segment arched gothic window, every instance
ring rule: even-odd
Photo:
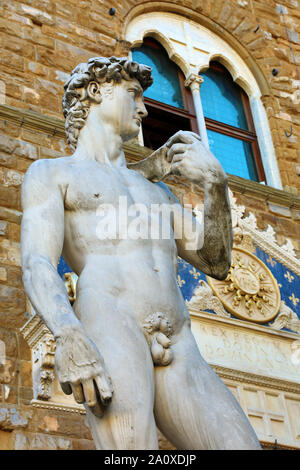
[[[163,145],[169,137],[179,130],[190,130],[198,133],[193,101],[190,91],[185,88],[184,83],[184,75],[174,62],[170,60],[165,50],[158,42],[151,38],[146,38],[141,47],[132,50],[132,58],[136,61],[151,66],[154,80],[153,85],[146,90],[144,94],[146,107],[148,112],[148,117],[143,120],[143,129],[144,145],[150,148],[156,149]]]
[[[261,97],[269,94],[270,90],[268,81],[254,58],[249,55],[245,46],[239,45],[239,51],[236,50],[236,39],[229,34],[225,38],[220,33],[220,29],[206,26],[185,16],[165,11],[142,13],[136,11],[132,18],[125,26],[125,38],[131,43],[134,50],[149,36],[155,37],[160,43],[165,45],[170,58],[175,58],[187,81],[188,86],[192,94],[195,112],[190,110],[190,114],[196,114],[196,122],[204,143],[208,147],[207,130],[211,141],[221,139],[228,141],[226,148],[243,147],[244,160],[246,167],[235,170],[225,167],[228,172],[263,181],[264,177],[260,161],[259,154],[256,150],[258,143],[267,184],[276,188],[282,189],[282,184],[267,114]],[[245,108],[248,129],[230,124],[222,123],[233,128],[237,126],[244,138],[223,133],[209,127],[209,119],[214,120],[220,123],[223,121],[209,117],[204,120],[200,96],[205,94],[205,83],[201,85],[199,94],[199,79],[197,75],[208,69],[213,60],[219,60],[223,63],[227,64],[235,83],[240,84],[248,96],[258,141],[255,137],[254,127]],[[181,112],[191,109],[185,103],[185,95],[183,90],[184,110],[175,107],[171,108]],[[180,121],[178,127],[184,129],[191,128],[192,119],[186,127]],[[168,113],[163,121],[167,122],[170,116]],[[179,86],[183,89],[184,79]],[[247,164],[254,161],[256,165]],[[179,120],[183,121],[183,113]],[[145,145],[149,145],[145,138]],[[164,128],[164,132],[169,130]],[[244,102],[242,93],[243,106]]]
[[[211,150],[220,161],[225,171],[231,174],[256,181],[265,181],[265,177],[250,108],[249,104],[249,100],[246,94],[233,80],[229,72],[220,64],[216,62],[212,62],[209,69],[201,74],[204,80],[201,86],[201,98],[210,148]]]
[[[201,86],[201,98],[210,148],[221,163],[226,172],[235,175],[256,181],[265,181],[265,177],[247,95],[233,80],[229,72],[220,64],[216,62],[212,62],[209,69],[201,74],[204,80]],[[192,96],[190,91],[184,86],[184,78],[183,74],[176,64],[170,60],[165,50],[158,42],[151,38],[146,38],[141,47],[132,50],[132,59],[151,66],[154,80],[153,85],[144,93],[148,116],[143,123],[143,131],[144,143],[148,148],[156,149],[163,145],[168,138],[180,129],[198,131]]]

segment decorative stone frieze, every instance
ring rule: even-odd
[[[32,350],[33,378],[34,398],[42,400],[49,400],[52,395],[52,385],[55,377],[54,370],[55,346],[55,341],[53,336],[40,318],[35,314],[24,326],[21,330],[22,334]]]
[[[230,191],[230,198],[232,215],[232,219],[235,241],[241,240],[245,237],[251,237],[253,243],[272,256],[289,269],[296,273],[295,274],[300,275],[300,260],[296,258],[295,251],[291,240],[287,239],[283,245],[279,245],[276,240],[276,234],[274,228],[270,225],[263,231],[258,229],[256,216],[251,211],[247,217],[244,216],[246,210],[245,206],[237,204],[232,192]]]
[[[277,282],[265,264],[253,254],[256,245],[277,260],[296,274],[300,274],[300,262],[296,257],[292,242],[288,238],[281,246],[277,244],[275,229],[270,225],[263,231],[258,229],[256,217],[252,212],[245,218],[245,206],[236,204],[236,199],[230,190],[230,196],[234,237],[233,262],[228,276],[225,281],[220,281],[209,279],[209,284],[215,294],[226,309],[238,318],[261,323],[266,323],[275,318],[278,312],[278,316],[274,322],[268,325],[276,329],[286,328],[298,333],[300,322],[295,312],[281,301]],[[208,307],[204,308],[205,303],[200,293],[200,302],[196,300],[196,295],[191,299],[192,303],[198,306],[199,310],[207,310]],[[196,218],[201,219],[201,212],[196,209],[195,214]],[[205,295],[208,299],[212,296],[208,290]],[[201,294],[203,285],[199,289]]]
[[[222,303],[219,298],[215,296],[210,286],[204,281],[200,279],[198,287],[195,290],[193,296],[187,303],[189,310],[210,310],[220,316],[226,317],[230,317],[230,315],[224,308]]]
[[[282,330],[280,329],[286,328],[300,334],[300,321],[296,313],[282,301],[280,306],[280,310],[278,315],[275,320],[271,323],[268,325],[275,329]]]

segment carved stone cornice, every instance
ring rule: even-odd
[[[288,445],[276,442],[276,444],[275,445],[275,440],[273,441],[268,441],[261,439],[260,438],[260,443],[264,451],[265,450],[299,450],[299,447],[291,446],[293,445]]]
[[[213,364],[209,364],[214,370],[220,378],[241,382],[244,384],[250,384],[258,386],[280,390],[291,393],[300,394],[300,384],[280,379],[265,376],[242,371],[231,369]]]
[[[7,105],[0,105],[0,119],[9,121],[26,128],[36,130],[47,133],[51,136],[56,136],[65,138],[65,133],[64,120],[31,111],[20,109]],[[229,185],[232,191],[244,194],[285,207],[300,210],[300,197],[290,193],[265,185],[260,184],[254,181],[247,180],[237,176],[228,175],[229,181]],[[124,145],[124,150],[127,157],[135,161],[146,158],[153,150],[138,145],[133,141]]]
[[[191,318],[196,320],[199,319],[209,320],[220,324],[228,325],[237,326],[243,329],[250,330],[254,332],[259,332],[267,335],[276,341],[276,337],[284,338],[296,341],[299,341],[299,334],[292,332],[277,329],[270,326],[251,322],[247,320],[240,320],[236,318],[226,317],[218,315],[214,315],[210,313],[204,311],[200,311],[196,309],[189,307],[189,311]]]
[[[49,409],[53,410],[66,412],[69,413],[81,414],[85,415],[87,413],[82,405],[73,405],[75,406],[65,404],[61,404],[56,402],[48,401],[37,400],[33,399],[31,402],[31,406],[35,408]]]
[[[294,194],[266,185],[253,181],[242,178],[238,176],[232,175],[228,175],[230,188],[233,192],[237,192],[252,197],[257,198],[266,202],[277,204],[280,206],[300,210],[300,197]]]
[[[19,109],[8,105],[0,105],[0,119],[7,120],[27,129],[36,130],[47,133],[48,135],[53,136],[66,138],[65,129],[65,124],[64,120],[43,114],[28,110]],[[141,147],[134,140],[124,144],[124,152],[134,159],[142,159],[152,153],[152,150],[145,147]]]
[[[65,125],[63,120],[54,117],[28,110],[21,109],[17,108],[7,105],[2,104],[0,107],[0,118],[2,119],[11,121],[20,126],[28,129],[37,130],[48,133],[50,135],[56,136],[65,137]]]

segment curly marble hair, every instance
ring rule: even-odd
[[[84,126],[90,107],[90,101],[87,92],[87,87],[90,82],[94,81],[100,84],[113,81],[119,83],[122,79],[126,80],[137,79],[144,90],[150,86],[153,82],[151,67],[131,61],[127,57],[119,58],[113,56],[109,58],[101,57],[92,58],[86,63],[79,64],[72,72],[69,78],[64,85],[64,92],[62,104],[63,109],[63,113],[66,119],[65,126],[68,143],[73,151],[75,151],[80,130]]]

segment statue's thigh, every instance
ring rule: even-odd
[[[201,356],[193,336],[189,328],[184,328],[172,347],[174,355],[173,361],[169,366],[155,368],[155,405],[154,409],[157,426],[177,449],[259,449],[259,444],[254,432],[240,406],[234,396],[221,380],[208,365]]]
[[[119,305],[118,309],[114,308],[109,309],[109,304],[103,303],[96,319],[93,315],[94,308],[90,315],[86,312],[81,316],[81,320],[89,336],[97,346],[104,359],[106,369],[111,378],[114,392],[111,403],[106,408],[102,418],[98,418],[88,411],[88,420],[96,446],[100,449],[157,449],[157,435],[153,413],[154,391],[154,376],[152,359],[147,342],[134,316],[125,306]]]

